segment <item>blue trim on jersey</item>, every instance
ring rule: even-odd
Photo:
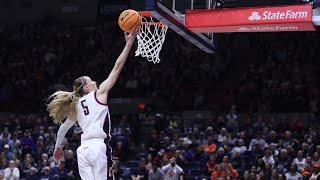
[[[98,104],[106,106],[108,106],[108,104],[106,103],[102,103],[97,99],[96,94],[97,90],[95,90],[94,93],[94,98]]]
[[[103,130],[107,135],[107,139],[106,137],[108,143],[109,140],[110,141],[111,138],[110,133],[110,128],[109,130],[110,124],[109,113],[107,113],[103,124]]]
[[[109,142],[105,143],[106,144],[106,148],[107,164],[107,180],[113,180],[114,178],[114,176],[112,172],[113,161],[112,150],[111,145],[110,147]]]
[[[111,124],[109,117],[109,113],[107,113],[105,117],[105,119],[103,125],[103,131],[107,134],[107,138],[104,141],[105,145],[106,143],[106,148],[107,166],[107,180],[114,180],[114,177],[112,173],[113,159],[112,152],[112,148],[109,143],[110,139],[111,141],[110,128],[110,122]]]

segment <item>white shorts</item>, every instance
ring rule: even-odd
[[[86,180],[109,180],[114,178],[110,172],[110,165],[108,165],[107,150],[106,144],[105,144],[103,139],[89,139],[91,140],[86,140],[81,142],[81,146],[77,148],[77,153],[79,172],[81,179]]]

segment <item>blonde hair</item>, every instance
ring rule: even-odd
[[[49,116],[52,117],[55,124],[61,124],[65,118],[70,117],[75,118],[76,116],[76,105],[80,98],[86,94],[83,89],[84,84],[85,86],[86,80],[85,78],[86,77],[82,76],[78,78],[73,82],[73,90],[72,92],[62,91],[58,91],[49,96],[48,100],[52,99],[52,101],[48,104],[47,105],[47,111],[49,112]]]

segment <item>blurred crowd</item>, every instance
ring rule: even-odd
[[[269,180],[279,180],[283,179],[292,180],[300,180],[304,179],[309,180],[320,179],[320,146],[319,141],[320,135],[317,129],[320,123],[312,124],[306,119],[294,120],[288,119],[284,116],[279,119],[273,117],[266,119],[259,115],[253,115],[246,119],[241,120],[233,107],[230,112],[224,116],[219,116],[206,119],[194,119],[193,124],[188,127],[184,127],[179,123],[174,116],[167,116],[162,119],[159,119],[162,123],[167,122],[167,127],[153,131],[149,141],[139,146],[135,159],[126,163],[123,169],[124,170],[123,177],[130,177],[144,179],[155,180],[154,178],[150,178],[150,174],[154,173],[156,169],[162,173],[165,180],[172,178],[178,180],[177,176],[181,175],[186,179],[205,179],[218,180],[222,179]],[[172,168],[168,170],[166,166],[171,166]]]
[[[239,111],[248,112],[307,112],[318,113],[319,109],[319,85],[320,64],[318,60],[317,50],[320,46],[320,32],[314,32],[302,33],[300,32],[292,32],[288,33],[272,33],[246,34],[248,37],[244,44],[248,43],[252,60],[252,62],[245,73],[241,77],[239,87],[235,87],[231,88],[226,96],[229,98],[233,96],[234,102],[240,107]]]
[[[237,104],[237,111],[248,113],[257,112],[310,112],[314,118],[319,116],[319,74],[320,68],[316,53],[319,46],[319,32],[304,33],[300,32],[287,33],[243,34],[217,35],[218,50],[216,55],[207,55],[183,40],[173,32],[168,32],[164,47],[161,52],[162,63],[155,65],[139,57],[134,57],[134,49],[117,83],[110,93],[110,97],[144,97],[151,98],[153,111],[181,111],[189,109],[210,109],[210,97],[221,95],[212,93],[218,79],[231,78],[235,82],[239,82],[239,86],[231,87],[223,97],[223,103],[226,107]],[[58,125],[53,124],[45,112],[45,98],[58,89],[69,90],[74,79],[85,74],[100,83],[106,78],[124,45],[123,34],[116,24],[110,23],[87,27],[70,27],[63,25],[57,25],[52,19],[46,19],[42,23],[0,27],[0,75],[1,79],[0,90],[0,111],[33,112],[38,113],[25,115],[12,114],[8,122],[0,127],[0,179],[80,179],[77,167],[76,150],[80,142],[81,128],[75,124],[64,140],[65,162],[55,163],[52,158]],[[141,122],[148,121],[141,116],[112,116],[113,126],[111,143],[114,150],[114,172],[117,179],[156,179],[174,180],[182,176],[186,179],[257,179],[261,180],[300,179],[320,179],[320,150],[318,124],[307,124],[309,119],[265,119],[258,114],[240,122],[234,105],[228,114],[210,118],[194,120],[191,126],[186,127],[173,116],[157,116],[155,128],[148,136],[140,137],[142,130]],[[230,62],[241,61],[241,58],[250,58],[251,63],[247,71],[239,78],[223,72]]]
[[[125,44],[124,36],[117,23],[108,23],[87,27],[71,27],[57,24],[51,19],[47,19],[40,23],[0,27],[0,74],[2,81],[0,88],[0,107],[5,111],[27,112],[38,111],[39,107],[44,107],[44,99],[57,89],[70,90],[73,80],[85,74],[100,83],[107,77]],[[215,55],[208,55],[186,42],[180,37],[169,31],[161,55],[162,62],[156,65],[143,58],[133,56],[137,46],[132,47],[131,54],[116,85],[110,93],[110,97],[146,97],[154,99],[155,105],[160,108],[171,103],[173,108],[193,107],[195,96],[206,93],[208,87],[205,86],[207,82],[216,79],[218,75],[225,67],[226,62],[215,60]],[[167,88],[168,84],[172,84],[171,88]]]
[[[318,96],[320,64],[317,60],[316,50],[319,46],[319,32],[306,32],[216,35],[217,54],[213,55],[204,53],[169,30],[161,54],[162,63],[155,65],[142,58],[134,56],[135,46],[115,88],[111,93],[111,97],[150,97],[154,100],[153,106],[160,110],[166,108],[170,110],[197,109],[208,109],[212,103],[210,99],[217,79],[231,77],[240,86],[229,88],[225,96],[230,100],[229,104],[239,104],[239,111],[272,112],[299,112],[318,111]],[[98,82],[102,82],[110,71],[124,44],[123,34],[117,24],[111,23],[100,24],[92,27],[70,27],[56,24],[52,19],[46,19],[42,23],[0,27],[0,72],[3,82],[0,86],[0,107],[6,109],[13,109],[17,111],[34,111],[44,104],[44,99],[55,90],[60,89],[70,90],[71,83],[76,78],[83,75],[89,75]],[[233,61],[240,61],[242,57],[252,59],[251,64],[240,79],[224,72],[229,63]]]
[[[279,119],[274,117],[266,118],[259,115],[251,115],[246,119],[240,118],[233,105],[228,114],[215,116],[208,118],[196,118],[190,119],[189,126],[184,126],[181,115],[171,114],[154,114],[155,122],[153,129],[146,126],[142,123],[150,120],[150,115],[112,115],[112,142],[114,160],[113,169],[116,179],[129,180],[178,180],[180,176],[187,180],[202,179],[220,180],[221,178],[258,180],[303,179],[311,180],[320,178],[320,164],[319,123],[302,119],[292,120],[284,116]],[[0,179],[28,179],[39,180],[80,179],[77,164],[76,150],[80,143],[81,128],[76,124],[68,133],[63,141],[65,162],[55,163],[52,157],[58,126],[53,124],[46,115],[36,114],[21,115],[12,113],[8,122],[2,125],[0,129]]]
[[[319,32],[310,32],[231,34],[219,34],[214,37],[217,48],[216,54],[206,54],[169,30],[163,47],[161,51],[161,63],[156,65],[143,58],[134,56],[135,46],[117,83],[110,94],[110,97],[142,97],[151,98],[154,109],[176,111],[187,109],[209,109],[216,103],[221,106],[222,103],[233,104],[238,104],[240,112],[318,112],[319,67],[316,51],[319,47]],[[53,19],[46,19],[39,23],[0,27],[0,75],[2,79],[0,86],[0,108],[6,111],[28,112],[37,111],[39,107],[44,107],[45,98],[57,89],[69,90],[74,79],[83,75],[87,75],[100,83],[106,78],[125,43],[123,34],[117,24],[108,22],[94,26],[82,27],[70,27],[58,24]],[[240,61],[244,58],[251,59],[247,72],[243,73],[240,79],[232,73],[224,73],[230,64]],[[227,92],[224,96],[228,102],[212,102],[212,96],[223,96],[223,94],[211,94],[217,88],[227,88]],[[233,79],[234,83],[240,85],[231,87],[219,87],[221,79]]]
[[[6,179],[15,179],[13,180],[22,179],[59,179],[59,177],[73,177],[78,176],[77,163],[74,155],[74,151],[78,144],[79,137],[73,136],[73,145],[69,140],[70,147],[65,150],[66,161],[58,164],[53,161],[52,154],[54,150],[57,129],[53,126],[52,122],[48,120],[47,116],[43,116],[32,114],[29,115],[11,115],[10,120],[2,126],[0,135],[1,161],[1,170],[0,177]],[[70,150],[72,146],[73,150]]]
[[[49,120],[47,115],[35,114],[21,115],[23,114],[12,114],[7,122],[1,126],[0,131],[0,180],[16,180],[20,179],[35,180],[57,180],[80,179],[78,169],[76,151],[80,143],[81,129],[77,124],[70,129],[63,141],[64,151],[64,162],[55,163],[53,159],[53,154],[56,138],[56,133],[59,126],[53,124],[51,120]],[[134,144],[132,139],[137,138],[131,135],[132,133],[137,134],[136,132],[135,125],[129,124],[129,117],[125,116],[121,117],[113,116],[113,126],[112,135],[113,137],[111,143],[115,157],[121,156],[121,160],[125,161],[129,154],[128,151]],[[132,118],[131,122],[135,122]]]

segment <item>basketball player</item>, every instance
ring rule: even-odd
[[[64,138],[67,132],[75,123],[77,121],[83,132],[81,136],[81,145],[77,150],[78,164],[80,176],[84,180],[109,180],[113,179],[113,175],[111,173],[112,162],[111,158],[112,154],[111,148],[109,145],[109,141],[111,137],[110,132],[110,116],[107,101],[109,90],[114,86],[125,63],[133,43],[140,29],[136,28],[129,34],[125,33],[126,44],[122,52],[116,61],[114,67],[106,80],[97,88],[96,82],[90,79],[90,77],[84,76],[77,78],[73,83],[73,92],[58,91],[49,97],[52,101],[47,105],[47,109],[54,122],[61,125],[58,131],[54,154],[53,155],[56,162],[64,161],[63,152],[61,145]],[[62,123],[64,119],[66,119],[64,123]]]

